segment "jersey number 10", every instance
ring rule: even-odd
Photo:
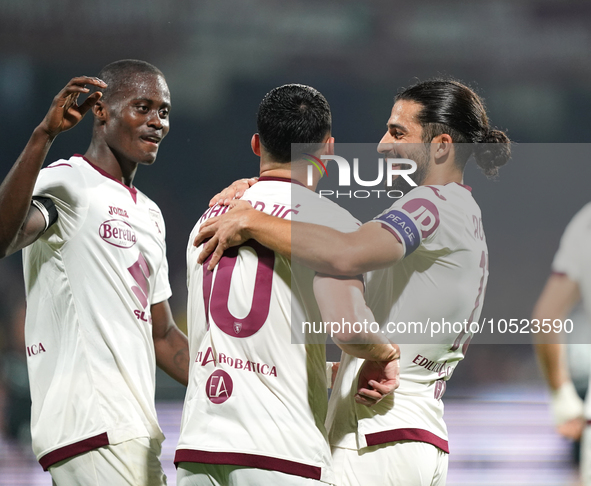
[[[263,326],[267,319],[269,314],[275,257],[274,252],[254,241],[250,240],[239,246],[226,250],[218,265],[214,280],[213,272],[209,271],[206,266],[211,256],[203,264],[203,293],[207,320],[210,313],[214,323],[221,330],[228,335],[240,338],[252,336]],[[249,313],[243,318],[237,318],[230,311],[228,307],[228,301],[230,293],[230,287],[240,248],[248,248],[254,251],[257,257],[257,263],[254,289]],[[249,271],[245,267],[242,271]]]

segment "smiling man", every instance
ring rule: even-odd
[[[160,444],[164,437],[158,425],[154,402],[156,364],[181,383],[187,384],[188,362],[187,337],[175,326],[167,299],[170,295],[164,223],[158,206],[132,185],[138,165],[150,165],[155,161],[160,143],[169,131],[170,94],[164,76],[157,68],[143,61],[123,60],[105,66],[98,77],[74,77],[56,97],[42,123],[35,130],[21,155],[0,187],[0,257],[22,249],[27,297],[26,346],[36,346],[38,353],[27,357],[31,388],[33,449],[41,465],[50,472],[56,485],[166,485],[159,459]],[[78,154],[40,169],[56,135],[75,126],[90,109],[94,112],[93,138],[84,156]],[[78,106],[78,97],[91,91],[86,85],[99,89]]]
[[[204,213],[193,230],[187,253],[188,271],[188,326],[192,363],[175,461],[178,465],[177,485],[182,486],[264,486],[268,485],[305,486],[335,484],[325,426],[327,394],[325,343],[326,333],[308,334],[293,342],[291,323],[324,319],[337,314],[353,321],[373,318],[363,299],[363,283],[358,279],[337,279],[318,275],[257,244],[245,244],[234,253],[225,255],[214,273],[197,264],[198,249],[191,244],[201,225],[224,209],[218,206]],[[331,114],[327,99],[313,87],[289,83],[271,90],[260,103],[257,118],[258,133],[253,136],[251,146],[260,161],[260,180],[246,195],[260,210],[270,214],[280,207],[283,218],[291,219],[293,214],[306,221],[322,222],[347,232],[358,228],[358,222],[343,209],[305,187],[307,163],[291,155],[291,142],[296,140],[318,155],[328,150],[334,140],[331,136]],[[397,385],[398,351],[396,346],[374,340],[365,344],[349,343],[344,332],[335,337],[344,351],[369,360],[357,392],[360,403],[374,404],[392,392]],[[301,204],[292,207],[292,197],[300,198]]]
[[[406,181],[400,186],[408,193],[384,212],[351,233],[342,233],[328,227],[283,220],[254,211],[246,202],[240,202],[229,212],[202,224],[195,245],[211,237],[204,247],[199,262],[215,249],[207,264],[209,268],[215,265],[225,249],[252,238],[282,255],[324,274],[345,276],[366,273],[366,301],[384,330],[391,333],[388,324],[437,321],[460,322],[477,320],[482,308],[488,273],[488,255],[480,210],[468,186],[463,185],[464,169],[471,155],[487,176],[494,176],[510,157],[509,139],[504,133],[491,127],[482,100],[467,86],[453,80],[430,80],[404,89],[396,97],[379,150],[384,156],[414,159],[418,168],[411,176],[418,186],[409,192]],[[400,386],[393,395],[370,408],[355,403],[354,390],[363,361],[344,354],[330,401],[327,421],[337,484],[349,486],[373,485],[388,486],[437,486],[445,484],[449,451],[442,399],[448,379],[468,348],[472,333],[467,330],[459,333],[438,333],[431,342],[400,344]],[[390,334],[391,339],[400,339],[398,334]]]

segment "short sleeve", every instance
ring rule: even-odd
[[[40,172],[34,190],[34,196],[49,198],[53,201],[58,214],[57,222],[51,226],[41,238],[51,244],[60,245],[72,237],[77,231],[88,210],[88,198],[85,180],[78,167],[62,160],[52,164]]]
[[[362,224],[345,209],[328,199],[320,196],[315,192],[295,186],[292,190],[292,197],[293,211],[291,215],[291,220],[297,222],[310,223],[329,227],[338,231],[346,233],[356,231]],[[295,239],[298,235],[292,235]]]
[[[389,208],[372,220],[372,222],[381,223],[384,228],[394,234],[404,247],[404,255],[407,256],[417,250],[423,241],[433,237],[440,225],[440,212],[438,207],[440,196],[437,189],[429,186],[423,186],[412,191],[404,197],[397,201]]]
[[[580,282],[583,276],[583,272],[591,270],[591,202],[578,212],[567,226],[563,235],[561,238],[559,248],[554,258],[552,265],[553,272],[567,275],[572,280],[576,282]]]
[[[155,279],[155,284],[154,291],[152,299],[152,304],[156,304],[164,301],[170,298],[172,292],[169,280],[169,270],[168,263],[165,252],[163,259]]]
[[[158,229],[163,243],[163,254],[161,263],[156,275],[154,286],[154,291],[152,295],[152,305],[166,300],[172,295],[172,292],[169,280],[169,268],[166,253],[166,245],[165,241],[166,229],[164,219],[160,210],[157,206],[149,210],[151,219]]]

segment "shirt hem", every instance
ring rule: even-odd
[[[426,430],[417,428],[403,428],[397,429],[383,431],[369,434],[365,434],[367,446],[379,445],[391,442],[406,441],[422,442],[430,444],[449,454],[449,446],[448,441]]]
[[[87,438],[59,448],[52,451],[42,456],[38,460],[45,472],[53,465],[59,462],[70,458],[77,455],[85,453],[98,448],[110,445],[108,434],[106,432]]]
[[[175,455],[174,462],[177,467],[180,462],[188,462],[225,465],[242,466],[276,471],[292,475],[303,477],[320,481],[322,473],[322,468],[279,458],[253,454],[244,453],[222,452],[217,452],[187,449],[178,449]]]

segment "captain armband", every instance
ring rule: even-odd
[[[372,221],[381,223],[384,228],[393,233],[402,244],[404,248],[404,257],[408,256],[418,248],[421,242],[421,233],[415,221],[406,211],[399,209],[392,209],[383,213],[379,216],[373,219]]]
[[[58,218],[58,213],[54,203],[51,199],[46,197],[34,196],[32,199],[31,204],[39,210],[43,216],[45,221],[45,227],[43,231],[44,232],[56,222]]]

